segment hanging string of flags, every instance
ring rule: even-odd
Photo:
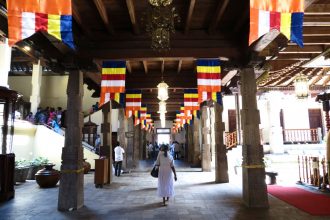
[[[287,39],[292,41],[296,43],[301,47],[303,47],[303,29],[304,7],[304,0],[283,0],[279,1],[267,0],[250,0],[250,23],[249,46],[260,37],[274,29],[277,30],[287,37]]]
[[[8,31],[9,45],[12,46],[16,43],[31,36],[35,33],[41,31],[46,32],[64,43],[68,46],[73,49],[75,48],[73,41],[72,26],[72,9],[71,0],[42,1],[38,0],[7,0]]]

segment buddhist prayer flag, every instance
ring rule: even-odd
[[[220,65],[220,60],[216,59],[208,60],[203,59],[201,60],[197,60],[197,79],[198,93],[198,97],[199,103],[204,102],[202,101],[212,100],[217,101],[217,97],[221,90],[221,78],[220,74],[221,70]]]
[[[302,32],[303,28],[304,6],[304,0],[280,0],[276,1],[272,0],[250,0],[250,27],[249,44],[251,44],[260,37],[272,30],[275,29],[279,31],[283,34],[290,40],[296,43],[301,47],[303,47],[303,34]]]
[[[197,111],[198,109],[199,111],[200,107],[198,100],[198,90],[196,89],[185,89],[184,92],[184,102],[185,114],[187,115],[194,114],[195,115]]]
[[[141,90],[126,90],[126,104],[125,102],[126,108],[126,115],[128,118],[132,116],[136,111],[140,111],[141,107],[142,94]]]
[[[11,46],[24,39],[29,37],[39,31],[44,31],[62,41],[71,48],[74,49],[72,29],[72,17],[71,0],[7,0],[8,29],[9,35],[9,45]]]
[[[141,127],[143,130],[146,126],[146,121],[147,109],[146,105],[143,105],[142,103],[141,108],[139,112],[140,112],[140,119]]]
[[[120,104],[124,106],[124,99],[125,97],[123,93],[125,93],[125,84],[126,66],[126,62],[124,61],[104,61],[102,65],[102,76],[101,87],[100,106],[107,102],[111,100],[114,100]]]

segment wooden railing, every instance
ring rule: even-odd
[[[236,146],[237,144],[237,132],[235,131],[233,132],[225,132],[225,143],[227,147],[227,150],[232,148]]]
[[[324,156],[320,158],[316,156],[298,156],[298,166],[299,178],[298,183],[300,183],[312,185],[317,187],[322,190],[327,190],[329,185],[327,171],[327,166],[326,161]]]
[[[319,143],[320,141],[320,135],[318,129],[283,129],[283,138],[284,143]]]

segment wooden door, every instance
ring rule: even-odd
[[[320,127],[322,132],[322,137],[323,135],[323,129],[322,120],[321,109],[308,109],[309,117],[310,128],[316,128]]]
[[[232,132],[236,130],[236,110],[232,109],[229,109],[228,112],[228,118],[229,128],[229,132]]]

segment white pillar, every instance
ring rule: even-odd
[[[30,111],[34,114],[36,113],[40,103],[40,91],[42,76],[42,67],[40,64],[40,59],[37,64],[33,64],[32,77],[32,82],[31,80],[32,86],[32,92],[30,98],[31,105],[31,109]]]
[[[8,81],[8,72],[10,71],[11,57],[11,47],[9,47],[8,43],[8,39],[4,39],[6,40],[3,42],[0,41],[0,81],[0,86],[1,86],[9,88]]]
[[[273,92],[275,91],[271,92],[267,95],[268,103],[267,108],[268,112],[269,130],[269,139],[270,151],[273,153],[277,153],[279,154],[284,153],[283,140],[283,130],[280,123],[280,114],[282,97],[282,93],[280,92]]]

